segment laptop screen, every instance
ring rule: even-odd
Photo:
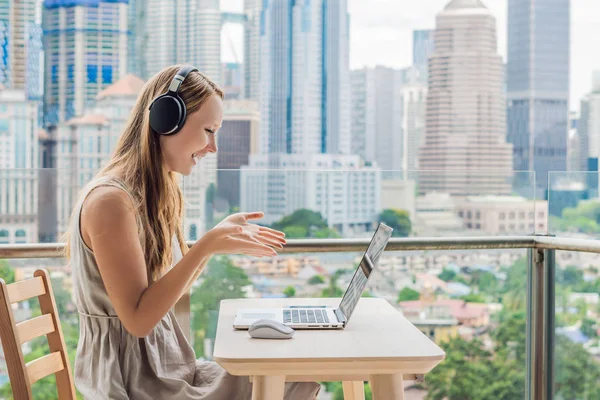
[[[355,272],[353,277],[344,295],[339,307],[348,321],[365,288],[369,277],[372,271],[378,263],[380,257],[383,252],[392,233],[392,228],[380,223],[358,267]]]

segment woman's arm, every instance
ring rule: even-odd
[[[207,235],[200,239],[172,269],[148,287],[147,270],[143,250],[139,240],[135,212],[127,194],[121,190],[113,187],[99,187],[91,192],[85,202],[81,218],[82,234],[88,245],[92,248],[105,286],[112,304],[124,326],[131,334],[140,337],[146,336],[175,304],[184,293],[200,271],[199,267],[212,256],[210,240]]]
[[[206,257],[203,261],[202,260],[197,270],[193,276],[190,280],[187,286],[182,295],[190,291],[191,288],[193,284],[198,278],[206,266],[209,260],[210,260],[210,256]]]

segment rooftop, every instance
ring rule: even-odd
[[[140,92],[145,83],[142,79],[132,74],[128,74],[103,90],[99,92],[96,98],[98,100],[106,97],[113,96],[125,96],[129,95],[133,96],[137,96]]]

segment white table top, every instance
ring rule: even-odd
[[[293,305],[330,305],[336,307],[341,299],[321,299],[291,298],[289,299],[253,299],[225,300],[221,302],[217,332],[213,358],[227,369],[227,365],[237,364],[272,365],[281,365],[297,363],[311,364],[317,362],[323,363],[332,361],[338,364],[351,362],[384,363],[389,368],[400,368],[410,370],[405,372],[426,373],[445,358],[445,352],[422,333],[384,299],[368,298],[361,298],[345,329],[341,330],[298,330],[291,340],[264,340],[251,338],[245,330],[235,330],[232,325],[237,310],[241,308],[275,308]]]

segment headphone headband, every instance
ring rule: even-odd
[[[186,78],[190,73],[194,71],[198,71],[198,69],[193,66],[189,65],[183,65],[179,70],[174,77],[169,87],[169,92],[177,93],[181,85]]]
[[[178,70],[170,84],[167,92],[154,99],[149,108],[150,112],[150,125],[154,131],[162,135],[171,135],[177,133],[183,126],[185,122],[187,113],[186,107],[184,102],[178,94],[181,85],[189,74],[194,71],[198,71],[198,69],[191,65],[184,65]]]

